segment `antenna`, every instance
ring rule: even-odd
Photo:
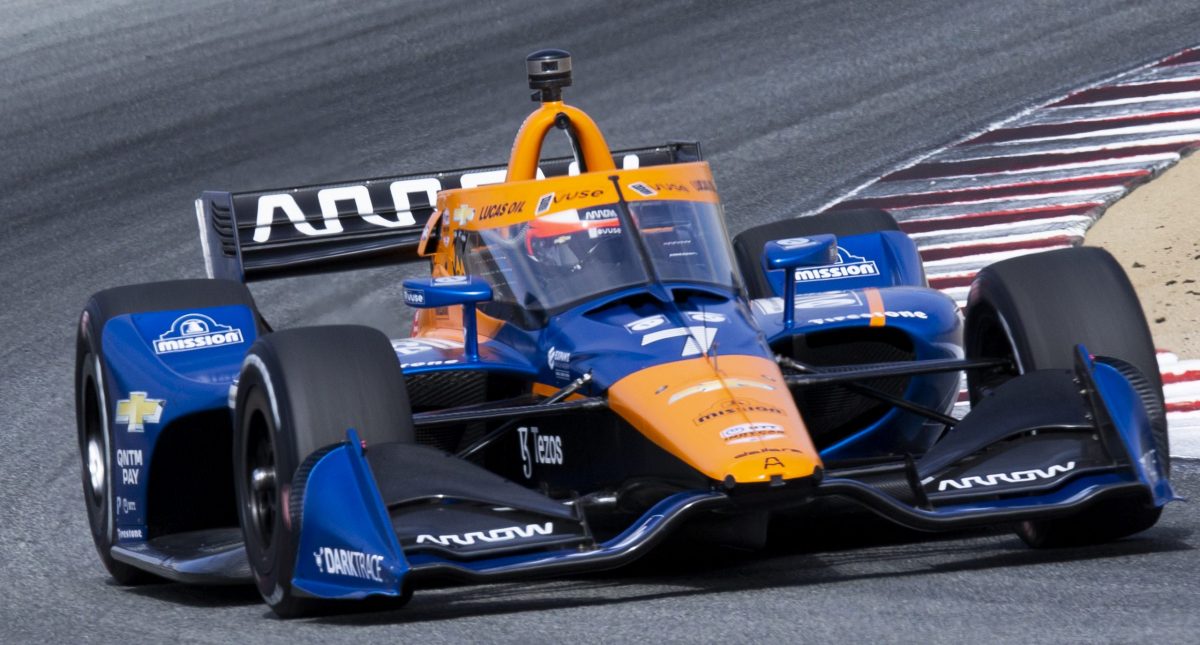
[[[529,54],[526,59],[529,87],[535,90],[530,98],[534,101],[547,102],[557,102],[562,100],[562,88],[570,86],[572,82],[571,70],[572,66],[570,53],[560,49],[542,49]]]

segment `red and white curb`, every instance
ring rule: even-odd
[[[1159,363],[1164,385],[1164,393],[1170,430],[1171,452],[1173,456],[1200,458],[1200,360],[1181,360],[1171,352],[1159,353]]]
[[[1081,244],[1088,229],[1110,205],[1200,147],[1200,50],[1198,46],[1023,112],[955,144],[936,151],[851,192],[828,210],[874,207],[887,209],[918,244],[931,285],[963,304],[973,277],[982,267],[1001,259]],[[1200,457],[1200,361],[1182,360],[1166,352],[1160,355],[1174,455]]]

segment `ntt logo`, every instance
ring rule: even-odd
[[[239,344],[244,342],[242,331],[231,326],[218,323],[207,315],[191,313],[179,317],[172,323],[171,327],[153,342],[155,354],[162,354],[196,350],[226,345]]]

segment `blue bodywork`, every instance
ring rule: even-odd
[[[226,408],[230,386],[237,377],[243,357],[257,335],[254,313],[244,306],[226,306],[201,309],[121,315],[110,320],[103,329],[102,344],[106,349],[108,380],[104,381],[107,410],[112,425],[116,467],[122,469],[122,477],[115,485],[114,504],[118,543],[145,539],[148,477],[158,440],[171,425],[191,415]],[[222,343],[182,348],[162,343],[183,337],[191,340],[194,346],[199,338],[216,338],[219,333]],[[128,407],[139,401],[143,402],[141,417],[121,422],[122,401]],[[190,335],[180,334],[179,325],[190,320],[195,326]],[[159,409],[155,420],[151,421],[152,411],[153,406]]]
[[[371,595],[398,595],[405,575],[409,569],[356,433],[351,429],[346,443],[322,456],[310,472],[304,497],[301,530],[292,584],[294,588],[310,596],[335,599],[356,599]]]

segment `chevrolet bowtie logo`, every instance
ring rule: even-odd
[[[453,212],[453,220],[460,226],[466,225],[465,223],[474,219],[475,213],[474,209],[467,205],[464,204],[457,207]]]
[[[165,401],[160,399],[148,399],[146,392],[130,392],[130,399],[118,400],[116,411],[116,424],[128,424],[128,432],[144,432],[144,424],[149,423],[157,424],[160,420]]]

